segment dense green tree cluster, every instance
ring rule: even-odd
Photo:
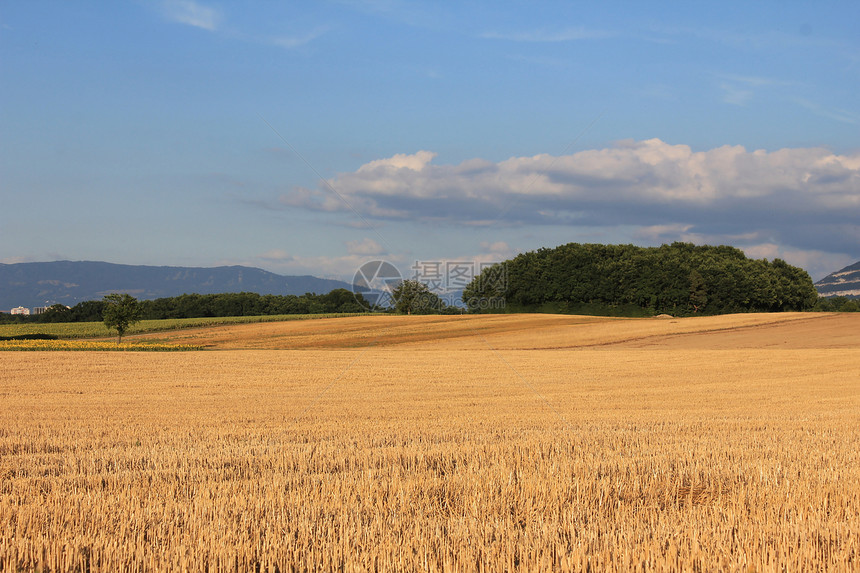
[[[336,289],[326,294],[282,295],[261,295],[256,293],[184,294],[180,296],[139,301],[142,319],[186,318],[294,314],[350,313],[367,312],[371,305],[359,294],[354,294],[346,289]],[[104,320],[105,301],[84,301],[70,308],[56,304],[40,315],[27,316],[0,314],[0,322],[87,322]]]
[[[819,298],[815,305],[813,310],[824,312],[860,312],[860,299],[856,298],[841,296],[836,296],[832,297],[823,297]]]
[[[770,312],[810,310],[817,301],[818,295],[807,272],[778,259],[771,261],[747,258],[743,252],[731,246],[700,246],[677,242],[670,245],[646,248],[631,245],[569,244],[525,253],[481,273],[464,289],[463,300],[470,308],[479,309],[489,300],[504,298],[506,311],[546,311],[595,314],[650,315],[665,313],[674,315],[715,314],[738,312]]]
[[[255,293],[229,293],[205,295],[193,294],[186,294],[175,297],[141,301],[144,319],[183,318],[275,315],[286,314],[360,313],[368,311],[370,305],[360,294],[356,294],[346,289],[336,289],[326,294],[320,295],[309,293],[302,295],[262,295]]]

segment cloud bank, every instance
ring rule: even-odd
[[[474,158],[455,165],[434,165],[435,153],[425,151],[372,161],[349,173],[343,173],[327,181],[364,217],[382,220],[430,221],[458,225],[509,225],[634,226],[655,240],[692,236],[781,244],[799,248],[860,253],[860,154],[837,155],[824,148],[804,148],[748,151],[743,146],[725,146],[705,151],[694,151],[689,147],[652,139],[643,141],[624,140],[604,149],[588,150],[565,156],[516,157],[496,163]],[[349,207],[322,184],[316,189],[301,188],[280,197],[283,205],[322,211],[349,211]]]

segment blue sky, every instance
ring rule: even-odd
[[[204,0],[168,0],[148,2],[5,2],[0,13],[0,261],[95,260],[134,264],[205,266],[243,263],[281,273],[347,278],[366,260],[386,259],[407,270],[415,260],[500,261],[519,252],[571,242],[659,244],[678,240],[739,246],[752,257],[783,258],[808,270],[815,280],[860,258],[860,35],[860,4],[853,2],[594,3],[342,1],[237,4]]]

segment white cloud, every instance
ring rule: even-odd
[[[747,76],[732,74],[714,74],[720,81],[719,87],[723,92],[723,101],[730,104],[742,106],[746,105],[755,95],[757,91],[763,88],[789,86],[794,83],[773,78],[757,76]]]
[[[286,251],[278,249],[273,249],[261,254],[257,257],[260,259],[268,262],[281,264],[293,261],[294,257]]]
[[[519,42],[537,42],[541,43],[564,42],[592,39],[597,39],[610,37],[615,35],[609,32],[598,30],[591,30],[581,27],[570,27],[559,30],[545,30],[547,29],[512,32],[502,32],[492,31],[481,34],[481,38],[503,40]]]
[[[271,38],[268,42],[272,45],[289,49],[300,47],[311,42],[324,34],[328,31],[329,27],[318,27],[308,32],[301,34],[289,36],[279,36]]]
[[[505,241],[489,242],[480,242],[481,250],[486,253],[500,255],[510,255],[515,252]]]
[[[369,172],[388,169],[409,169],[413,171],[420,171],[430,163],[438,154],[428,151],[419,151],[413,155],[403,154],[398,154],[390,158],[383,159],[372,161],[360,167],[358,172]]]
[[[676,223],[675,224],[657,225],[646,226],[639,228],[635,234],[637,238],[650,242],[660,242],[664,241],[668,238],[674,238],[684,236],[694,226],[690,224]]]
[[[386,250],[382,245],[370,238],[365,237],[362,241],[347,241],[346,244],[348,253],[352,255],[381,255],[385,254]]]
[[[728,83],[722,83],[720,86],[723,91],[723,102],[735,105],[744,106],[753,98],[753,91],[749,89],[745,89]]]
[[[472,226],[542,224],[587,227],[633,226],[640,229],[640,237],[662,237],[670,240],[698,239],[743,242],[770,242],[799,249],[860,253],[860,153],[840,155],[823,148],[789,148],[772,151],[748,150],[741,146],[725,146],[703,151],[652,139],[643,141],[624,140],[608,148],[587,150],[564,156],[515,157],[496,163],[474,158],[458,164],[434,164],[435,153],[424,151],[371,161],[352,172],[340,174],[328,181],[363,217]],[[348,207],[323,185],[316,189],[299,189],[281,198],[282,203],[319,211],[348,211]]]
[[[784,149],[771,152],[763,150],[748,151],[741,146],[725,146],[697,153],[685,145],[671,145],[657,139],[642,141],[624,140],[609,148],[583,151],[572,155],[557,157],[545,155],[511,158],[496,164],[475,158],[456,165],[434,165],[430,163],[435,154],[425,151],[373,161],[328,181],[338,192],[363,206],[368,214],[423,218],[419,203],[447,202],[442,216],[451,219],[469,219],[472,213],[461,208],[473,201],[484,206],[490,219],[493,214],[490,207],[507,199],[539,200],[548,206],[558,203],[572,209],[587,205],[616,203],[684,205],[700,207],[725,201],[798,195],[792,198],[813,202],[822,207],[830,203],[851,207],[860,196],[860,155],[836,155],[823,148]],[[290,204],[308,203],[311,198],[323,199],[326,189],[311,190],[301,189],[286,198]],[[315,205],[321,210],[346,209],[342,203],[321,201]],[[533,216],[536,209],[517,209],[512,215]]]
[[[366,255],[354,254],[331,256],[324,255],[316,256],[306,256],[294,254],[278,249],[272,249],[247,260],[223,262],[223,264],[242,264],[264,268],[276,273],[290,275],[309,275],[351,282],[355,271],[369,259]]]
[[[835,271],[856,262],[857,258],[843,253],[832,253],[819,250],[809,250],[785,248],[773,243],[764,243],[760,244],[742,247],[742,249],[748,257],[773,259],[780,258],[793,265],[806,269],[815,282]]]
[[[324,34],[329,30],[329,26],[319,26],[305,32],[272,36],[232,29],[224,25],[224,13],[219,9],[207,6],[195,0],[163,0],[161,5],[164,17],[171,21],[215,32],[222,36],[230,39],[291,49],[306,45]]]
[[[217,31],[222,21],[222,15],[220,11],[214,8],[205,6],[193,0],[168,0],[163,3],[163,8],[165,16],[172,21],[200,28],[211,31]]]
[[[792,85],[792,82],[763,76],[749,76],[733,74],[715,74],[719,77],[725,80],[753,87],[776,86],[785,86]]]
[[[24,256],[14,256],[12,257],[8,257],[0,259],[0,264],[14,264],[32,262],[36,262],[32,257]]]
[[[824,117],[843,123],[854,125],[860,124],[860,114],[847,110],[837,108],[833,109],[826,108],[816,103],[803,98],[794,98],[794,102],[815,114]]]

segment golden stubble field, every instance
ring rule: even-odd
[[[214,350],[189,353],[34,352],[1,354],[0,394],[0,571],[489,570],[858,570],[860,556],[860,316],[791,314],[679,319],[605,319],[559,316],[427,317],[361,317],[291,323],[234,326],[151,336],[164,340],[206,345]]]

